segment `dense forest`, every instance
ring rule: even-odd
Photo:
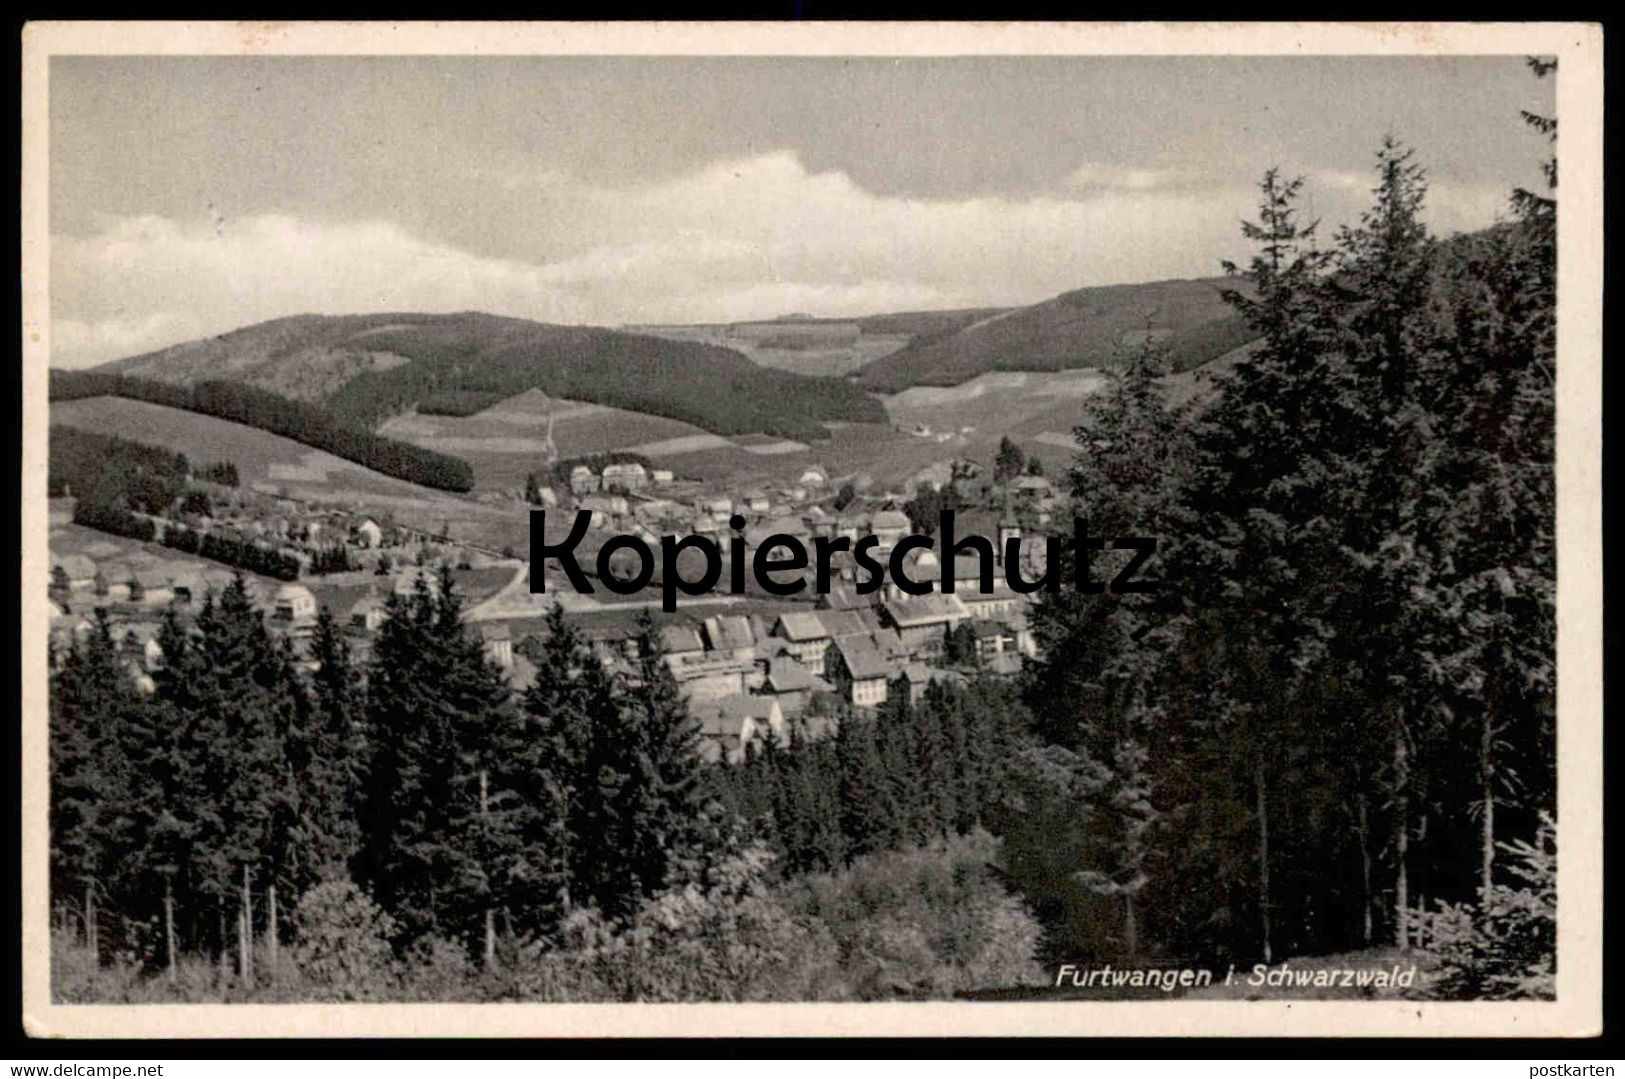
[[[423,414],[463,417],[474,415],[510,398],[511,394],[499,391],[447,390],[425,396],[416,403],[416,410]]]
[[[135,692],[106,622],[52,660],[51,863],[57,994],[72,1000],[435,999],[439,1000],[907,999],[1042,984],[1041,961],[1251,962],[1389,948],[1426,956],[1431,997],[1550,997],[1555,967],[1555,548],[1554,527],[1555,199],[1520,190],[1503,225],[1445,245],[1424,227],[1425,176],[1407,149],[1390,139],[1378,150],[1371,209],[1325,240],[1299,210],[1299,183],[1269,171],[1244,236],[1256,249],[1224,296],[1259,340],[1200,412],[1170,409],[1158,381],[1168,358],[1154,339],[1130,352],[1083,410],[1070,507],[1096,535],[1159,535],[1154,592],[1124,595],[1046,594],[1034,614],[1042,655],[1018,683],[974,679],[837,721],[832,736],[769,742],[738,765],[707,764],[695,751],[698,731],[644,618],[626,670],[607,670],[563,613],[551,615],[531,686],[515,694],[465,625],[452,579],[391,599],[368,662],[356,665],[330,616],[320,618],[306,675],[236,584],[163,625],[154,694]]]
[[[141,443],[56,424],[49,431],[47,490],[50,497],[74,496],[81,503],[109,506],[150,514],[164,513],[181,495],[194,471],[192,463],[182,454]]]
[[[465,492],[473,487],[473,470],[461,459],[375,434],[368,430],[339,421],[324,407],[290,399],[253,386],[229,381],[202,381],[189,386],[99,371],[50,371],[50,400],[66,400],[102,396],[118,396],[186,410],[242,424],[285,437],[393,477],[443,490]]]
[[[635,668],[611,675],[593,658],[585,637],[555,611],[531,688],[515,695],[462,622],[460,597],[447,570],[438,587],[392,598],[370,662],[358,669],[335,622],[323,611],[310,652],[319,668],[302,676],[285,640],[269,632],[239,581],[204,601],[194,620],[171,610],[158,637],[166,659],[150,698],[134,691],[105,618],[58,659],[52,694],[53,893],[59,918],[76,924],[81,942],[61,948],[57,991],[81,999],[280,999],[278,992],[342,999],[399,999],[426,992],[482,999],[874,999],[1033,983],[1041,928],[990,869],[998,848],[983,826],[1002,799],[1006,746],[1020,734],[1019,709],[986,687],[936,691],[920,708],[847,723],[827,742],[769,747],[742,765],[706,764],[648,617],[639,625]]]
[[[1421,223],[1426,178],[1409,150],[1389,139],[1377,154],[1373,207],[1325,244],[1300,212],[1299,184],[1272,171],[1263,178],[1258,218],[1244,228],[1258,253],[1234,273],[1251,287],[1229,298],[1262,339],[1259,351],[1220,383],[1218,401],[1200,414],[1173,414],[1156,388],[1163,356],[1143,347],[1087,405],[1071,484],[1078,511],[1098,536],[1130,531],[1164,536],[1155,573],[1166,585],[1154,596],[1047,596],[1036,620],[1043,653],[1029,696],[1038,728],[1086,811],[1073,817],[1086,922],[1111,930],[1120,950],[1265,957],[1443,940],[1522,903],[1533,913],[1518,933],[1518,964],[1478,992],[1550,992],[1555,926],[1547,900],[1525,890],[1531,858],[1549,868],[1555,800],[1554,329],[1555,201],[1519,191],[1511,220],[1487,232],[1441,245]]]
[[[442,323],[383,330],[369,338],[370,345],[410,359],[406,364],[364,372],[345,383],[327,402],[335,414],[358,425],[372,426],[427,399],[441,412],[538,389],[550,396],[586,401],[686,422],[720,435],[759,433],[804,440],[827,439],[823,421],[887,422],[881,402],[844,380],[812,377],[760,367],[732,350],[693,342],[682,342],[589,327],[549,326],[487,316],[468,316]]]

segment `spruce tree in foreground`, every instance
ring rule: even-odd
[[[536,792],[520,788],[525,775],[518,749],[522,727],[500,672],[485,660],[481,646],[462,623],[462,608],[449,571],[443,566],[433,587],[421,575],[411,597],[391,597],[368,670],[366,718],[372,744],[358,867],[363,882],[399,926],[399,946],[430,935],[464,943],[471,953],[490,956],[502,916],[534,901],[552,902],[547,883],[534,880],[524,846],[525,807]]]

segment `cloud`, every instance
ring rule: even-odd
[[[811,172],[790,152],[772,152],[709,166],[664,182],[619,188],[585,184],[567,176],[482,173],[469,201],[503,232],[501,246],[426,234],[390,220],[334,221],[276,213],[219,221],[140,216],[112,219],[88,234],[54,238],[52,256],[53,363],[78,367],[289,314],[477,310],[554,322],[601,323],[738,320],[801,311],[840,316],[891,310],[1028,303],[1081,286],[1213,274],[1219,257],[1246,254],[1235,223],[1251,211],[1255,193],[1248,185],[1201,185],[1174,171],[1084,167],[1085,188],[1031,198],[916,199],[875,195],[839,171]],[[1329,197],[1358,206],[1343,188],[1328,183]],[[1486,213],[1482,205],[1451,211],[1459,217]]]
[[[398,310],[451,311],[477,309],[526,312],[530,316],[557,320],[575,317],[566,296],[550,288],[541,267],[475,256],[412,236],[396,225],[381,221],[335,224],[268,215],[220,223],[205,221],[180,222],[149,216],[121,219],[89,237],[54,239],[52,253],[53,361],[71,366],[93,363],[272,318],[305,312],[335,313]]]
[[[1510,193],[1510,187],[1493,183],[1466,183],[1450,178],[1427,177],[1428,189],[1421,216],[1434,231],[1443,235],[1483,228],[1506,214]],[[1322,169],[1303,170],[1305,189],[1311,198],[1320,196],[1320,204],[1314,208],[1316,213],[1328,222],[1351,223],[1357,220],[1359,213],[1370,205],[1378,179],[1374,171]]]
[[[1187,170],[1173,167],[1132,167],[1092,162],[1086,162],[1075,169],[1068,177],[1068,184],[1076,188],[1112,191],[1144,191],[1171,187],[1195,182],[1198,178]]]

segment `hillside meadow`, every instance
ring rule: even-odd
[[[914,337],[908,345],[874,361],[854,374],[855,384],[879,393],[896,393],[920,386],[956,386],[994,371],[1059,371],[1112,365],[1143,342],[1153,341],[1165,349],[1175,370],[1193,369],[1257,337],[1224,301],[1223,290],[1237,286],[1227,277],[1091,287],[1073,291],[1027,307],[993,313],[981,319]]]
[[[50,421],[177,451],[200,464],[227,460],[237,465],[245,488],[339,508],[398,518],[411,526],[433,531],[446,526],[453,539],[497,548],[529,538],[521,506],[508,509],[399,480],[266,431],[188,411],[124,398],[100,397],[51,402]]]

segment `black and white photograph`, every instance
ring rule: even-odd
[[[668,1023],[838,1034],[938,1013],[930,1033],[1104,1032],[1101,1023],[1219,1034],[1296,1022],[1304,1033],[1439,1033],[1514,1013],[1529,1031],[1581,1034],[1600,1016],[1600,602],[1601,31],[1590,26],[1333,28],[1227,42],[1220,27],[1134,28],[829,25],[827,48],[793,28],[426,25],[36,24],[25,33],[23,687],[26,990],[36,1031],[69,1035],[207,1013],[211,1025],[384,1022],[403,1004],[458,1005],[389,1029],[411,1035],[475,1029],[501,1004],[507,1032],[566,1033],[552,1005],[603,1005],[628,1024],[669,1004],[785,1005]]]

